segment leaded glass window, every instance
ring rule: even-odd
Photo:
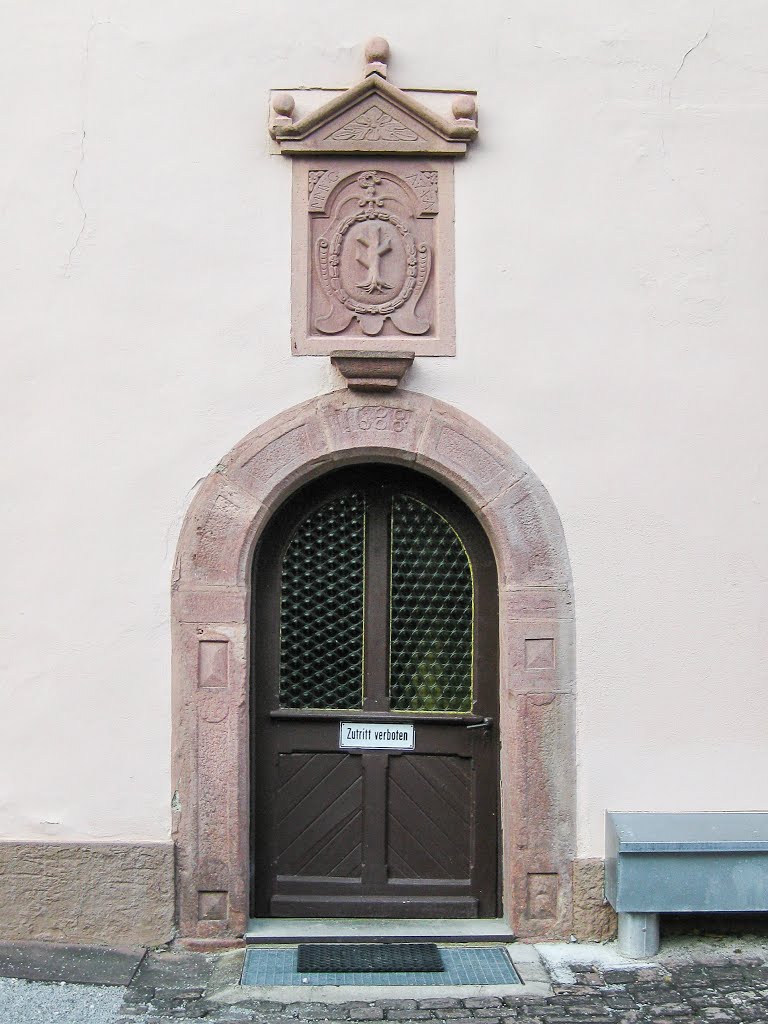
[[[416,712],[468,712],[472,711],[473,585],[471,566],[460,537],[445,519],[422,502],[406,495],[395,495],[392,500],[391,532],[390,655],[390,706],[392,710]]]
[[[280,654],[279,685],[280,707],[296,709],[353,709],[363,707],[363,683],[364,572],[365,566],[365,498],[361,492],[351,492],[326,502],[300,522],[289,542],[282,561],[280,599]]]
[[[368,482],[338,491],[304,513],[290,533],[280,563],[279,705],[283,710],[427,713],[471,713],[473,709],[474,578],[471,563],[462,539],[447,518],[419,496],[398,487]]]

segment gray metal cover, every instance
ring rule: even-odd
[[[693,911],[706,912],[768,911],[768,812],[645,813],[608,813],[606,817],[606,897],[617,912],[644,912],[648,913]]]

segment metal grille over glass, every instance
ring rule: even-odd
[[[281,570],[279,690],[281,707],[293,709],[353,709],[363,707],[363,668],[365,501],[362,493],[352,492],[324,504],[301,522],[286,548]]]
[[[398,711],[421,712],[470,712],[472,708],[473,621],[473,583],[471,567],[463,544],[446,520],[420,501],[404,495],[396,495],[392,502],[391,529],[390,701],[390,709]]]

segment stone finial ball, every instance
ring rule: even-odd
[[[476,112],[476,103],[472,96],[465,95],[456,97],[452,103],[452,111],[455,118],[460,119],[474,119]]]
[[[277,93],[272,98],[272,107],[276,114],[287,117],[292,116],[295,108],[295,101],[292,95],[288,93]]]
[[[386,64],[390,56],[390,47],[388,41],[381,37],[373,37],[366,42],[365,47],[365,58],[368,63],[381,63]]]

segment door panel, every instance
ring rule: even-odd
[[[436,755],[404,755],[390,760],[387,813],[388,838],[387,857],[390,878],[465,880],[468,886],[472,859],[471,826],[471,796],[472,767],[470,758]]]
[[[336,472],[302,491],[279,511],[263,539],[254,564],[253,659],[252,910],[258,916],[320,916],[449,917],[497,915],[498,700],[496,567],[487,541],[475,519],[452,494],[416,473],[380,465]],[[341,721],[414,724],[414,750],[339,750],[339,726]]]
[[[278,758],[278,785],[275,798],[277,872],[279,876],[360,877],[362,861],[362,777],[359,759],[342,753],[301,753],[280,754]]]

